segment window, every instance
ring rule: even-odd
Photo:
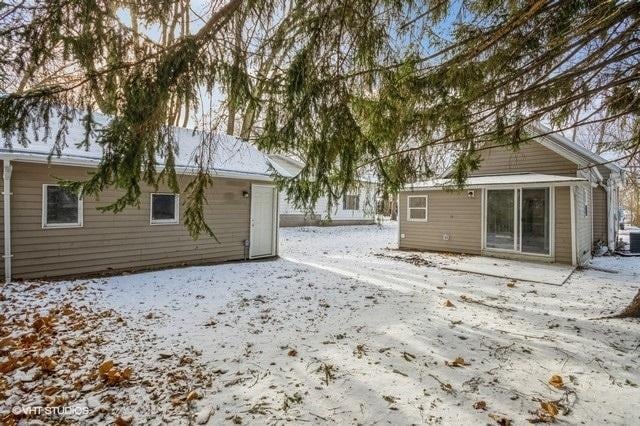
[[[584,216],[587,217],[588,217],[589,205],[589,196],[588,192],[586,188],[583,188],[584,208]]]
[[[343,198],[343,210],[359,210],[359,195],[345,195]]]
[[[427,221],[427,204],[428,196],[408,196],[408,200],[407,203],[408,207],[407,212],[407,219],[410,221]]]
[[[58,185],[44,184],[43,189],[42,228],[54,228],[77,227],[82,226],[82,200],[75,194],[69,192]]]
[[[179,196],[176,194],[169,194],[153,193],[151,196],[151,205],[150,220],[151,224],[175,224],[179,223]]]

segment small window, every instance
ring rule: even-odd
[[[77,195],[70,192],[58,185],[45,184],[43,187],[43,197],[42,224],[43,228],[53,228],[76,227],[82,226],[82,201]]]
[[[177,224],[179,221],[179,196],[176,194],[163,194],[155,193],[151,195],[151,224]]]
[[[586,188],[583,188],[584,206],[584,216],[587,217],[588,217],[589,205],[589,196],[588,192]]]
[[[427,221],[427,196],[408,196],[407,207],[407,219],[410,221]]]
[[[343,210],[359,210],[359,195],[345,195],[343,199]]]

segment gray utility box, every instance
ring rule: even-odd
[[[631,231],[629,237],[630,235],[630,252],[635,254],[636,253],[640,253],[640,231]]]

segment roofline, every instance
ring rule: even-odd
[[[491,187],[512,187],[510,186],[533,187],[538,186],[541,184],[556,186],[574,186],[588,181],[585,179],[578,179],[580,180],[564,181],[545,181],[510,183],[488,183],[468,185],[464,185],[463,188],[459,189],[454,185],[442,185],[427,187],[402,188],[397,192],[416,192],[425,191],[444,190],[463,191],[469,189],[481,189]]]
[[[89,167],[93,168],[98,167],[100,160],[94,157],[82,157],[68,158],[52,156],[50,159],[48,155],[26,153],[22,152],[7,152],[0,149],[0,160],[8,160],[28,163],[43,164],[50,164],[63,166],[80,167]],[[273,181],[273,176],[260,173],[242,172],[231,170],[215,169],[209,169],[213,177],[217,177],[248,180]],[[176,165],[174,168],[178,174],[189,175],[195,175],[201,170],[197,167],[184,165]],[[157,168],[161,169],[162,165],[158,163]]]

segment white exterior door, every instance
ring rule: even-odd
[[[276,255],[277,221],[277,194],[275,186],[269,185],[257,185],[253,184],[251,192],[251,217],[250,240],[250,258],[272,256]]]

